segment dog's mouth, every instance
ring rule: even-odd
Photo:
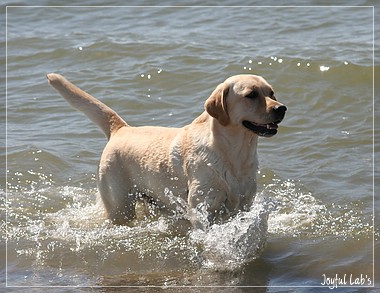
[[[246,120],[245,120],[242,122],[243,126],[260,136],[269,137],[270,137],[276,134],[277,133],[278,125],[281,121],[276,121],[271,123],[265,124],[259,124]]]

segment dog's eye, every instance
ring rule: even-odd
[[[254,99],[258,97],[258,92],[255,90],[252,91],[246,95],[245,96],[245,97],[250,99]]]
[[[276,98],[274,94],[274,93],[273,89],[270,93],[269,97],[274,100],[276,100]]]

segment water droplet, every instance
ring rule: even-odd
[[[321,73],[322,72],[327,71],[331,68],[327,66],[321,65],[320,68]]]

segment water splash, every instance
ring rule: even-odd
[[[116,226],[106,219],[100,206],[96,204],[96,190],[77,187],[55,187],[50,185],[39,188],[32,185],[30,190],[20,192],[21,188],[10,188],[6,203],[8,224],[2,221],[1,230],[7,229],[8,251],[13,253],[16,258],[33,267],[35,273],[50,267],[58,267],[58,271],[79,269],[97,274],[108,274],[109,267],[115,268],[117,273],[124,272],[127,268],[130,273],[143,274],[160,271],[166,272],[177,271],[194,272],[200,270],[220,271],[237,270],[260,257],[267,241],[274,237],[297,237],[305,239],[329,237],[353,237],[371,235],[372,226],[363,216],[361,204],[341,206],[325,203],[318,199],[300,182],[292,180],[282,180],[267,171],[263,190],[258,194],[249,211],[241,212],[224,224],[213,224],[207,231],[195,230],[181,230],[177,228],[186,220],[183,215],[184,203],[173,197],[173,204],[178,204],[178,210],[168,215],[158,213],[151,217],[143,217],[129,226]],[[167,189],[166,196],[172,198],[172,193]]]
[[[190,239],[196,243],[201,243],[203,247],[202,255],[204,259],[204,266],[208,268],[223,270],[233,270],[257,258],[264,249],[267,237],[268,221],[270,210],[268,203],[264,198],[257,196],[251,208],[248,212],[241,212],[235,217],[229,221],[223,224],[213,224],[207,231],[195,230],[190,233]]]
[[[264,190],[262,192],[263,195],[270,199],[275,207],[269,218],[269,233],[273,235],[297,235],[311,226],[326,209],[326,207],[322,204],[301,184],[292,180],[283,181],[278,179],[273,179],[271,183],[265,186]]]

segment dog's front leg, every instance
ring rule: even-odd
[[[226,211],[225,202],[227,198],[226,191],[210,187],[210,182],[202,184],[199,180],[195,180],[189,185],[188,202],[188,207],[189,205],[188,214],[189,218],[192,224],[195,229],[200,229],[205,230],[212,224],[218,221]]]

